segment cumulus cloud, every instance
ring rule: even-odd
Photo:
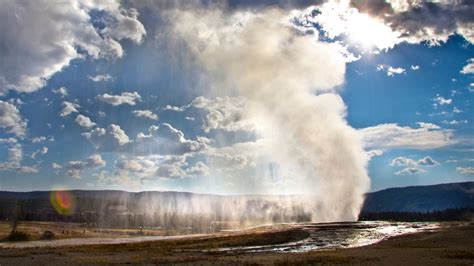
[[[80,114],[76,117],[75,121],[78,125],[82,127],[89,128],[93,127],[97,124],[93,122],[92,122],[90,118],[85,116],[81,114]]]
[[[78,104],[66,101],[65,101],[61,104],[63,105],[63,109],[61,110],[59,114],[61,117],[65,117],[71,115],[69,114],[80,112],[76,109],[80,107]]]
[[[52,92],[56,94],[58,94],[62,97],[64,97],[68,95],[67,89],[64,87],[59,87],[61,88],[53,89],[52,88]]]
[[[466,124],[469,122],[466,120],[454,120],[454,119],[449,121],[447,120],[443,120],[442,122],[443,124],[452,125]]]
[[[418,160],[415,160],[407,157],[399,156],[401,157],[394,158],[390,163],[391,166],[432,166],[439,165],[439,162],[438,162],[429,156],[425,156],[425,157]]]
[[[341,38],[350,43],[362,46],[365,48],[370,48],[374,45],[378,50],[394,48],[392,47],[399,42],[399,34],[393,30],[381,20],[360,13],[357,9],[350,6],[348,1],[326,1],[321,5],[317,6],[313,6],[301,11],[294,11],[292,15],[291,21],[299,31],[306,33],[320,33],[323,37],[331,39]]]
[[[474,43],[474,33],[472,29],[474,24],[474,19],[472,15],[474,11],[474,6],[471,1],[396,1],[375,0],[371,1],[351,1],[351,4],[361,12],[366,13],[390,26],[393,31],[398,33],[398,41],[405,41],[411,43],[418,43],[426,41],[432,45],[436,45],[447,40],[449,36],[456,34],[463,36],[469,43]]]
[[[10,103],[0,100],[0,128],[3,129],[6,133],[13,134],[17,137],[22,138],[25,136],[27,129],[27,123],[21,116],[20,112],[16,106]]]
[[[123,156],[115,161],[115,170],[114,175],[111,179],[123,178],[139,180],[148,180],[162,178],[170,179],[183,178],[188,178],[207,175],[209,170],[207,165],[200,161],[191,166],[190,167],[186,159],[190,157],[186,155],[149,155],[145,156]]]
[[[178,112],[183,112],[190,106],[183,106],[181,107],[177,106],[167,105],[162,109],[164,110],[168,110]]]
[[[387,75],[387,76],[392,77],[395,75],[397,75],[404,74],[406,71],[406,69],[399,67],[394,67],[387,65],[377,65],[377,71],[380,71],[385,70]]]
[[[0,165],[0,171],[15,171],[21,173],[31,174],[38,173],[39,170],[38,170],[36,166],[28,166],[22,165],[23,155],[23,149],[21,144],[13,144],[8,150],[8,160],[5,162],[1,162]]]
[[[106,94],[96,96],[96,99],[115,106],[123,104],[134,105],[136,104],[136,102],[141,100],[141,96],[136,92],[123,92],[119,95],[112,95],[105,93]]]
[[[426,171],[420,168],[412,167],[408,167],[396,172],[395,171],[395,175],[411,175],[419,173],[423,173],[426,172]]]
[[[130,140],[126,133],[118,125],[112,124],[106,129],[98,127],[90,131],[82,134],[99,150],[106,151],[113,151],[121,153],[126,153],[138,155],[182,155],[190,153],[200,152],[206,148],[206,144],[196,140],[186,139],[183,132],[166,123],[164,123],[157,126],[155,125],[150,126],[147,133],[139,132],[134,140]]]
[[[187,169],[186,172],[187,175],[196,176],[204,176],[208,175],[209,171],[209,167],[205,164],[203,162],[199,161],[193,166]]]
[[[434,104],[435,106],[440,105],[448,105],[452,104],[452,99],[442,97],[442,96],[437,95],[433,100],[435,102]]]
[[[431,45],[438,45],[442,42],[446,42],[449,37],[455,34],[462,35],[469,43],[474,43],[474,19],[471,15],[474,11],[474,5],[469,1],[389,1],[381,0],[363,1],[345,0],[341,1],[335,0],[329,0],[300,11],[293,11],[291,21],[296,29],[305,34],[318,34],[325,38],[333,40],[340,40],[352,46],[360,46],[364,49],[376,48],[378,50],[387,50],[402,42],[415,43],[421,43],[425,42]]]
[[[111,75],[107,74],[97,74],[99,75],[92,76],[88,76],[89,79],[94,82],[104,82],[113,81],[113,77]]]
[[[464,66],[462,70],[461,71],[462,74],[474,74],[474,58],[470,58],[468,61],[468,64]]]
[[[130,141],[127,135],[121,128],[119,125],[112,124],[106,129],[98,127],[94,129],[89,132],[82,133],[82,135],[94,145],[97,149],[104,150],[114,150],[118,147],[126,144]]]
[[[397,166],[404,167],[404,168],[396,172],[395,171],[395,175],[409,175],[426,172],[426,170],[422,168],[425,167],[430,166],[428,167],[439,165],[440,163],[435,160],[431,157],[430,156],[426,156],[418,160],[402,156],[393,159],[390,163],[391,166]]]
[[[42,148],[37,150],[31,154],[31,157],[34,159],[36,159],[38,155],[43,155],[47,153],[48,152],[48,148],[46,147],[42,147]]]
[[[131,159],[121,158],[115,162],[115,167],[120,170],[124,170],[129,171],[136,173],[142,173],[146,176],[150,175],[151,174],[155,171],[156,171],[156,165],[154,161],[152,160],[147,159],[143,157],[137,157],[133,159]]]
[[[2,47],[9,47],[0,51],[0,57],[2,61],[0,68],[0,95],[10,90],[21,92],[33,92],[44,86],[47,80],[54,74],[70,64],[71,60],[88,56],[94,59],[101,58],[114,58],[123,56],[123,51],[119,40],[128,39],[136,43],[141,42],[146,32],[144,27],[138,20],[138,14],[136,10],[123,8],[119,1],[109,1],[103,2],[97,1],[75,0],[59,3],[55,3],[45,0],[31,1],[14,1],[2,3],[2,7],[0,11],[0,30],[2,34]],[[91,12],[98,14],[101,21],[100,26],[96,25],[91,16]]]
[[[51,165],[52,168],[55,169],[62,169],[63,168],[60,164],[53,162]]]
[[[425,157],[417,161],[417,164],[423,166],[430,166],[439,165],[439,162],[438,162],[429,156],[425,156]]]
[[[453,137],[453,131],[448,129],[443,129],[436,125],[428,123],[419,123],[419,128],[414,128],[407,126],[400,126],[395,123],[390,123],[388,124],[381,124],[376,126],[359,129],[358,131],[363,141],[365,147],[371,149],[390,149],[399,148],[418,149],[422,150],[439,148],[456,143]]]
[[[124,148],[139,154],[150,154],[173,155],[181,155],[189,153],[202,151],[206,148],[206,144],[198,141],[185,138],[183,132],[166,123],[163,123],[158,126],[150,126],[147,134],[140,132],[134,141]]]
[[[86,161],[70,161],[67,163],[65,165],[66,174],[70,177],[76,178],[80,178],[82,174],[82,172],[86,169],[91,169],[105,167],[106,163],[102,158],[100,154],[94,154],[87,158]],[[58,167],[58,165],[53,165],[53,168],[58,169],[62,168],[63,167]]]
[[[15,138],[11,138],[12,137],[8,138],[0,138],[0,144],[5,143],[16,143],[19,141]]]
[[[132,111],[132,114],[137,117],[141,118],[145,118],[153,120],[158,120],[158,115],[154,114],[152,111],[148,110],[136,110]]]
[[[383,155],[383,151],[382,150],[378,150],[376,149],[374,150],[370,150],[366,152],[367,156],[369,160],[373,158],[374,157],[375,157]]]
[[[456,167],[456,171],[457,171],[462,174],[473,175],[474,175],[474,167]]]
[[[40,143],[45,141],[46,139],[46,137],[42,136],[38,136],[40,137],[35,137],[32,139],[32,143]]]
[[[206,133],[213,129],[221,129],[227,131],[252,131],[254,128],[253,122],[245,118],[246,100],[241,97],[217,97],[213,99],[208,99],[202,96],[201,96],[194,99],[190,105],[196,108],[204,110],[207,112],[204,122],[203,129]]]

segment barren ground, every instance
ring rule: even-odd
[[[277,244],[306,238],[305,232],[283,226],[270,231],[264,229],[248,230],[237,232],[223,233],[207,236],[198,236],[184,239],[166,240],[136,243],[101,245],[90,245],[67,247],[32,248],[14,249],[5,248],[0,250],[0,265],[20,265],[29,264],[39,265],[104,264],[121,263],[144,264],[220,264],[224,265],[249,264],[255,265],[276,264],[359,264],[372,265],[376,264],[399,265],[474,265],[474,223],[455,226],[451,225],[435,232],[427,232],[396,237],[374,245],[356,248],[327,250],[302,253],[282,253],[270,252],[254,253],[205,251],[223,247],[247,246]]]

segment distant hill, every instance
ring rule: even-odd
[[[61,200],[71,205],[68,210],[59,211],[53,207],[50,191],[19,192],[0,192],[0,220],[22,220],[79,222],[101,227],[137,227],[188,228],[197,232],[226,228],[247,226],[252,224],[291,222],[304,222],[318,219],[317,214],[309,211],[306,203],[299,201],[298,196],[258,195],[249,195],[231,196],[200,194],[184,192],[131,192],[111,190],[73,190],[69,192],[71,199],[65,198]],[[376,213],[399,212],[414,213],[435,211],[460,208],[474,208],[474,182],[466,182],[425,186],[419,186],[399,188],[392,188],[367,194],[365,203],[362,209],[362,217],[369,219],[379,219]],[[388,217],[397,216],[392,213]]]
[[[425,212],[438,211],[447,209],[464,208],[470,208],[474,207],[474,182],[464,182],[460,183],[453,183],[423,186],[415,186],[396,188],[391,188],[367,194],[365,202],[362,209],[362,213],[393,212]]]

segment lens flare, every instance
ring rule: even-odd
[[[71,192],[65,191],[52,191],[50,194],[50,201],[55,210],[56,210],[58,214],[68,216],[74,214],[75,208],[75,200],[74,196]]]

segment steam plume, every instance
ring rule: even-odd
[[[284,15],[278,10],[269,10],[259,13],[242,12],[229,15],[219,10],[212,11],[174,11],[170,16],[174,24],[174,31],[187,42],[193,54],[209,76],[211,87],[248,98],[248,108],[245,113],[246,118],[250,119],[258,125],[258,134],[268,141],[267,158],[280,166],[279,178],[293,190],[289,191],[304,195],[305,208],[311,211],[313,221],[356,220],[363,199],[363,194],[368,190],[369,180],[366,170],[367,158],[355,131],[345,120],[346,107],[337,92],[338,86],[343,83],[345,70],[345,61],[337,44],[324,43],[307,36],[297,36],[284,22]],[[275,193],[269,185],[263,193]]]

